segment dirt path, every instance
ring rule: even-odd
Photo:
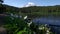
[[[1,16],[0,14],[0,25],[4,24],[4,16]]]
[[[6,34],[6,29],[5,28],[1,26],[0,29],[0,34]]]
[[[4,23],[4,17],[6,17],[0,14],[0,34],[6,34],[6,29],[2,26]]]

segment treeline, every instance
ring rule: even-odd
[[[0,13],[3,12],[1,13],[9,12],[13,13],[14,11],[15,13],[19,11],[19,8],[12,6],[11,6],[4,4],[0,4]]]
[[[33,6],[29,7],[25,8],[27,7],[22,8],[22,11],[20,11],[24,13],[35,12],[54,12],[58,11],[59,13],[60,9],[60,6],[58,5],[54,6]]]
[[[30,6],[30,7],[17,8],[17,7],[9,6],[9,5],[6,5],[4,4],[2,5],[0,4],[0,8],[6,9],[3,12],[12,12],[12,13],[20,13],[25,15],[28,15],[28,16],[33,16],[33,17],[36,17],[36,16],[48,16],[48,15],[60,16],[60,5],[55,5],[55,6]],[[2,7],[1,6],[2,6]],[[0,12],[1,12],[1,11]]]
[[[49,16],[50,15],[55,16],[59,16],[60,14],[60,5],[55,5],[57,6],[32,6],[25,8],[27,7],[21,8],[20,9],[21,12],[34,17],[45,16]]]

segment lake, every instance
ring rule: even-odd
[[[60,17],[54,17],[48,16],[50,17],[42,17],[33,19],[33,23],[34,21],[36,24],[40,24],[38,23],[43,24],[47,24],[56,25],[60,26]]]
[[[33,19],[33,22],[37,24],[48,24],[52,31],[56,33],[56,34],[60,34],[60,17],[48,16],[50,17],[42,17]]]

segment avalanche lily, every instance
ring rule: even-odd
[[[27,16],[25,16],[24,19],[27,19]]]

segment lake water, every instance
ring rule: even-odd
[[[60,17],[56,17],[51,16],[47,17],[42,17],[33,19],[33,22],[37,24],[48,24],[52,31],[56,33],[56,34],[60,34]]]
[[[41,17],[39,18],[32,19],[34,20],[32,21],[38,24],[47,24],[56,25],[60,26],[60,17]]]

